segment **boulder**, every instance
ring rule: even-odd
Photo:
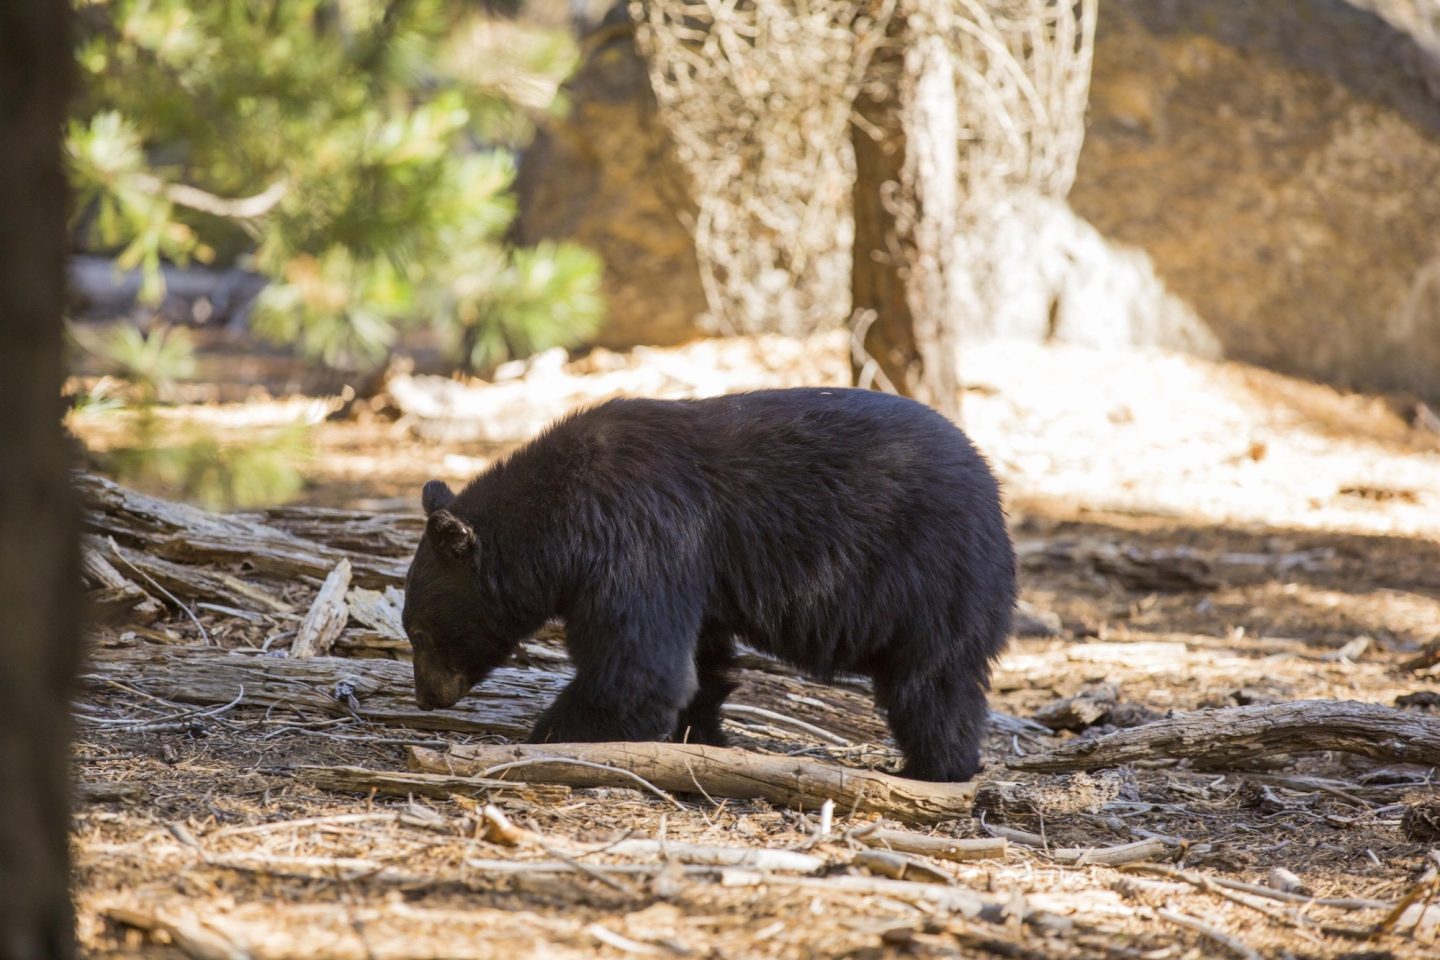
[[[1393,0],[1375,6],[1390,18],[1341,0],[1108,0],[1100,8],[1087,138],[1069,203],[1107,238],[1146,251],[1164,283],[1202,318],[1227,356],[1345,386],[1440,394],[1440,69],[1413,1]]]
[[[634,30],[620,5],[582,40],[582,64],[563,89],[570,108],[563,121],[546,123],[522,158],[516,184],[519,212],[514,231],[518,242],[528,245],[547,239],[570,239],[591,247],[604,261],[603,289],[608,301],[608,320],[592,343],[617,349],[638,344],[669,345],[700,335],[696,322],[706,308],[690,228],[695,212],[687,177],[673,157],[673,146],[659,118],[644,63],[635,49]]]

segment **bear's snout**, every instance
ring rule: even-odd
[[[415,666],[415,680],[416,702],[418,708],[427,711],[451,707],[466,695],[472,685],[466,676],[451,671],[430,669],[421,661],[417,659]]]

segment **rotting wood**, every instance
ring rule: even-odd
[[[1309,700],[1288,703],[1195,711],[1087,740],[1070,742],[1047,752],[1008,760],[1007,765],[1015,769],[1054,771],[1101,768],[1154,758],[1188,758],[1217,769],[1275,754],[1323,751],[1342,751],[1384,761],[1440,765],[1440,720],[1386,707],[1351,701]]]
[[[298,537],[284,531],[240,516],[215,514],[188,505],[169,502],[127,489],[93,474],[76,473],[73,480],[84,504],[84,524],[89,531],[115,537],[123,544],[144,544],[147,553],[153,557],[184,563],[243,563],[269,575],[288,578],[305,576],[323,580],[342,558],[351,561],[355,582],[367,586],[395,585],[403,582],[407,564],[404,559],[379,556],[370,551],[345,550]]]
[[[149,933],[163,931],[176,949],[193,960],[248,960],[252,955],[248,944],[231,932],[218,930],[212,921],[205,921],[193,916],[175,916],[159,912],[112,906],[102,910],[103,915],[113,922]]]
[[[392,586],[381,591],[360,587],[351,588],[346,597],[350,618],[366,625],[388,640],[407,641],[401,618],[404,596],[402,591]]]
[[[104,589],[89,593],[91,608],[112,615],[125,613],[135,622],[149,624],[164,614],[164,605],[141,587],[124,576],[105,558],[93,538],[87,538],[81,549],[82,568],[86,577]]]
[[[349,619],[349,610],[346,600],[352,573],[351,563],[342,558],[327,576],[304,618],[290,649],[290,656],[296,658],[308,658],[329,653]]]
[[[526,768],[524,776],[529,781],[563,783],[575,786],[634,786],[625,771],[634,773],[666,790],[740,799],[762,798],[783,806],[819,809],[828,798],[841,810],[880,814],[911,822],[931,822],[968,816],[975,789],[975,783],[940,784],[913,780],[806,759],[765,755],[739,749],[668,743],[602,743],[598,744],[521,744],[506,746],[467,745],[454,747],[447,753],[417,747],[410,750],[412,768],[427,772],[473,774],[517,760],[547,759],[555,762]],[[568,763],[566,759],[610,766],[614,771]]]
[[[105,542],[89,536],[81,539],[85,547],[93,546],[110,556],[117,552],[126,565],[151,578],[162,587],[178,596],[196,600],[217,600],[227,605],[245,609],[258,609],[262,612],[287,613],[292,609],[290,604],[263,589],[217,570],[193,565],[172,562],[150,555],[143,550]]]
[[[378,553],[408,556],[414,549],[424,531],[425,519],[419,510],[418,491],[413,513],[379,512],[305,506],[286,506],[267,509],[263,513],[234,515],[305,540],[326,545],[333,548],[373,555]]]

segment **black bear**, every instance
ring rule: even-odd
[[[428,522],[408,574],[403,621],[414,650],[417,704],[426,710],[453,705],[550,617],[564,619],[575,677],[539,719],[531,736],[535,742],[675,740],[722,744],[720,706],[735,686],[728,675],[737,638],[823,681],[842,672],[868,674],[905,760],[904,776],[941,781],[969,779],[978,771],[991,663],[1007,642],[1015,596],[1015,562],[995,478],[966,436],[941,415],[914,401],[873,391],[810,388],[765,391],[701,400],[618,399],[567,417],[455,494],[440,480],[425,484],[422,500]]]

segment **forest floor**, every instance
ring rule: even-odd
[[[94,630],[95,651],[77,707],[75,861],[80,932],[86,955],[216,958],[1005,956],[1010,957],[1423,957],[1440,950],[1440,813],[1434,768],[1345,753],[1285,752],[1210,765],[1159,755],[1116,775],[1024,773],[1006,764],[1059,744],[1190,711],[1325,698],[1401,707],[1430,723],[1440,712],[1440,667],[1407,667],[1440,632],[1440,435],[1409,423],[1413,408],[1244,367],[1164,354],[993,344],[966,354],[964,425],[1003,477],[1030,621],[996,668],[992,706],[1011,718],[990,735],[976,816],[927,825],[895,821],[882,826],[953,838],[1010,837],[1004,854],[972,861],[911,855],[902,872],[859,856],[874,815],[836,808],[833,821],[762,800],[548,784],[532,769],[525,788],[399,797],[318,787],[302,767],[405,771],[419,748],[502,741],[490,726],[464,723],[465,701],[428,728],[385,698],[394,670],[347,675],[340,659],[317,660],[325,681],[290,679],[296,697],[233,688],[192,697],[177,678],[184,663],[263,662],[290,644],[324,577],[187,544],[181,530],[144,562],[149,527],[89,502],[92,543],[138,591]],[[843,339],[804,341],[763,338],[541,362],[489,386],[398,375],[384,395],[328,420],[339,400],[302,398],[166,407],[159,416],[238,436],[262,423],[311,421],[314,450],[301,506],[247,513],[245,521],[309,539],[375,565],[369,586],[395,586],[415,533],[419,484],[434,475],[460,483],[564,409],[616,393],[685,396],[772,385],[847,381]],[[759,667],[746,670],[732,702],[773,711],[727,719],[735,744],[761,753],[892,770],[898,758],[868,697],[854,685],[825,687]],[[665,852],[667,843],[788,851],[820,859],[808,869],[732,869]],[[354,657],[404,658],[404,646],[380,628],[350,620],[335,652]],[[117,416],[77,413],[70,428],[94,450],[118,442]],[[524,670],[553,677],[553,646],[530,647]],[[1271,888],[1288,869],[1307,892],[1268,894],[1236,884]],[[624,839],[662,840],[659,855],[618,854]],[[391,534],[365,541],[362,515],[372,513]],[[1149,840],[1143,860],[1124,864],[1124,845]],[[518,831],[498,830],[487,802],[505,813]],[[1079,711],[1056,705],[1082,693]]]

